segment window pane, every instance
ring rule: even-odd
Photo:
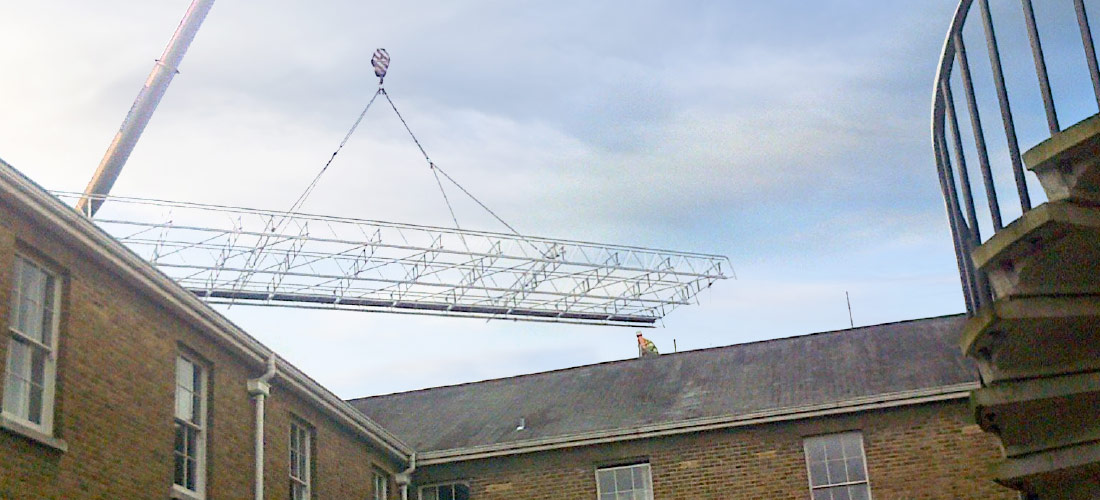
[[[29,384],[9,374],[5,383],[4,404],[5,411],[24,419],[28,416],[27,408]]]
[[[445,486],[439,486],[439,500],[454,500],[453,490],[452,486],[449,485]]]
[[[184,431],[186,438],[186,453],[190,460],[198,457],[198,431],[189,427],[184,426]]]
[[[810,466],[810,478],[811,486],[822,486],[828,484],[828,477],[826,467],[824,463],[812,463]]]
[[[843,437],[843,444],[844,452],[846,457],[853,457],[861,455],[861,437],[857,434],[848,434]]]
[[[25,315],[22,319],[23,326],[26,330],[22,333],[39,342],[43,342],[43,306],[45,290],[45,275],[41,270],[27,263],[24,267],[24,276],[26,280],[24,292],[22,298],[24,305],[22,311]]]
[[[177,387],[176,394],[176,400],[175,417],[181,420],[190,421],[193,415],[193,405],[194,399],[191,393],[182,388]]]
[[[27,343],[13,339],[9,345],[9,353],[7,369],[8,372],[17,376],[21,379],[26,380],[30,380],[30,365],[31,349]]]
[[[825,451],[824,442],[820,439],[808,440],[805,447],[808,457],[811,462],[823,462],[825,459]]]
[[[27,420],[28,420],[36,424],[42,424],[42,406],[43,390],[41,386],[32,385],[29,386]]]
[[[826,462],[828,473],[829,484],[843,483],[848,481],[843,460],[830,460]]]
[[[292,483],[291,487],[292,493],[292,499],[297,500],[308,500],[308,488],[304,485],[297,483]]]
[[[182,358],[177,358],[176,369],[176,403],[175,414],[176,418],[186,421],[192,421],[195,413],[195,396],[193,393],[195,388],[192,384],[195,368],[193,364]]]
[[[847,459],[846,464],[849,481],[862,481],[867,480],[864,471],[863,462],[859,455]]]
[[[613,491],[611,492],[603,492],[601,495],[600,500],[616,500],[616,495]]]
[[[827,460],[833,460],[843,458],[843,449],[839,439],[835,436],[830,436],[825,439],[825,451]]]
[[[196,475],[196,471],[197,463],[193,458],[189,457],[186,460],[186,473],[187,477],[186,484],[184,485],[187,489],[194,490],[196,489],[196,483],[195,485]]]
[[[421,500],[438,500],[437,487],[430,487],[421,489]]]
[[[848,491],[851,500],[870,500],[869,487],[866,483],[861,485],[849,486]]]
[[[831,495],[828,489],[813,490],[813,500],[831,500]]]
[[[633,494],[632,492],[628,490],[629,491],[621,491],[617,493],[616,500],[633,500]]]
[[[188,389],[189,391],[193,390],[192,384],[194,369],[194,365],[185,359],[181,358],[177,358],[176,382],[179,387]]]
[[[19,300],[16,310],[16,318],[15,325],[17,330],[31,338],[35,338],[35,332],[31,332],[33,322],[31,318],[33,315],[33,299],[35,295],[33,282],[34,280],[34,269],[26,262],[20,259],[17,259]]]
[[[43,387],[45,380],[45,371],[47,359],[47,353],[36,346],[30,346],[31,356],[30,381],[35,385],[39,387]]]
[[[185,484],[185,457],[177,451],[175,455],[174,480],[174,484],[181,485],[181,486]],[[179,436],[177,432],[177,443],[180,443]],[[176,450],[179,450],[178,446]]]
[[[464,484],[456,484],[454,486],[455,492],[454,496],[455,500],[469,500],[470,495],[468,486]]]
[[[53,311],[54,303],[54,279],[48,275],[44,275],[45,285],[42,308],[43,312],[42,326],[41,330],[43,333],[41,337],[42,343],[47,346],[52,346]]]
[[[832,495],[832,500],[851,500],[850,496],[849,496],[847,487],[839,487],[835,488],[830,488]]]
[[[628,492],[632,490],[632,478],[630,468],[622,468],[615,471],[616,483],[616,488],[618,492]]]
[[[194,384],[191,386],[195,389],[191,393],[191,402],[190,404],[191,412],[188,417],[191,422],[199,426],[203,425],[202,405],[201,396],[201,369],[197,368],[195,369]]]
[[[632,468],[633,483],[634,489],[645,489],[645,484],[644,477],[646,468],[642,466],[637,466]]]
[[[597,473],[597,479],[601,493],[613,493],[616,491],[614,477],[614,471],[606,470],[599,470]]]
[[[27,418],[28,414],[27,410],[28,400],[29,382],[24,377],[29,365],[29,352],[23,344],[13,340],[9,345],[8,368],[5,378],[3,401],[3,408],[8,412],[23,418]]]
[[[175,423],[175,445],[174,449],[176,453],[183,455],[186,454],[186,434],[184,431],[184,426],[179,423]]]

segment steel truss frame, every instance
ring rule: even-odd
[[[93,221],[191,292],[211,303],[320,308],[606,325],[651,326],[678,306],[691,303],[702,290],[733,275],[728,258],[723,256],[347,218],[268,211],[245,208],[114,196],[99,198],[110,201],[117,218],[98,217]],[[77,200],[84,194],[55,192],[59,198]]]

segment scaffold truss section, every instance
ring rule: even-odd
[[[651,326],[678,306],[692,303],[701,291],[733,275],[728,259],[723,256],[445,228],[325,216],[294,214],[243,208],[112,196],[109,210],[98,215],[94,222],[190,291],[211,303],[343,309],[452,316],[612,325]],[[76,202],[82,194],[56,192],[56,196]]]

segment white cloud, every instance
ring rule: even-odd
[[[961,310],[949,241],[927,143],[927,93],[949,6],[865,2],[682,4],[655,2],[558,2],[551,5],[487,1],[365,4],[350,0],[312,2],[220,2],[215,6],[117,185],[115,193],[276,209],[287,208],[320,169],[376,87],[368,60],[375,47],[385,46],[394,57],[386,86],[434,161],[517,228],[530,234],[730,254],[742,280],[723,282],[700,297],[701,305],[676,311],[652,336],[667,351],[673,337],[685,349],[845,326],[844,290],[851,291],[857,324]],[[81,191],[185,8],[187,2],[49,1],[0,5],[0,68],[0,156],[49,188]],[[318,379],[348,397],[634,356],[632,330],[237,307],[226,313]],[[384,101],[378,101],[305,206],[310,212],[439,225],[452,224],[431,172]],[[464,228],[504,229],[451,186],[444,185]]]

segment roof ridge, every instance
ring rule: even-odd
[[[738,348],[761,344],[795,340],[804,338],[898,325],[906,323],[923,322],[964,316],[963,312],[922,318],[908,319],[841,329],[821,331],[747,342],[682,351],[661,355],[655,358],[647,358],[645,362],[650,362],[677,356],[690,355],[723,349]],[[396,396],[401,396],[441,389],[462,387],[523,378],[540,376],[549,374],[628,362],[638,361],[640,358],[626,358],[548,370],[487,379],[415,389],[348,399],[347,401],[351,402]]]

